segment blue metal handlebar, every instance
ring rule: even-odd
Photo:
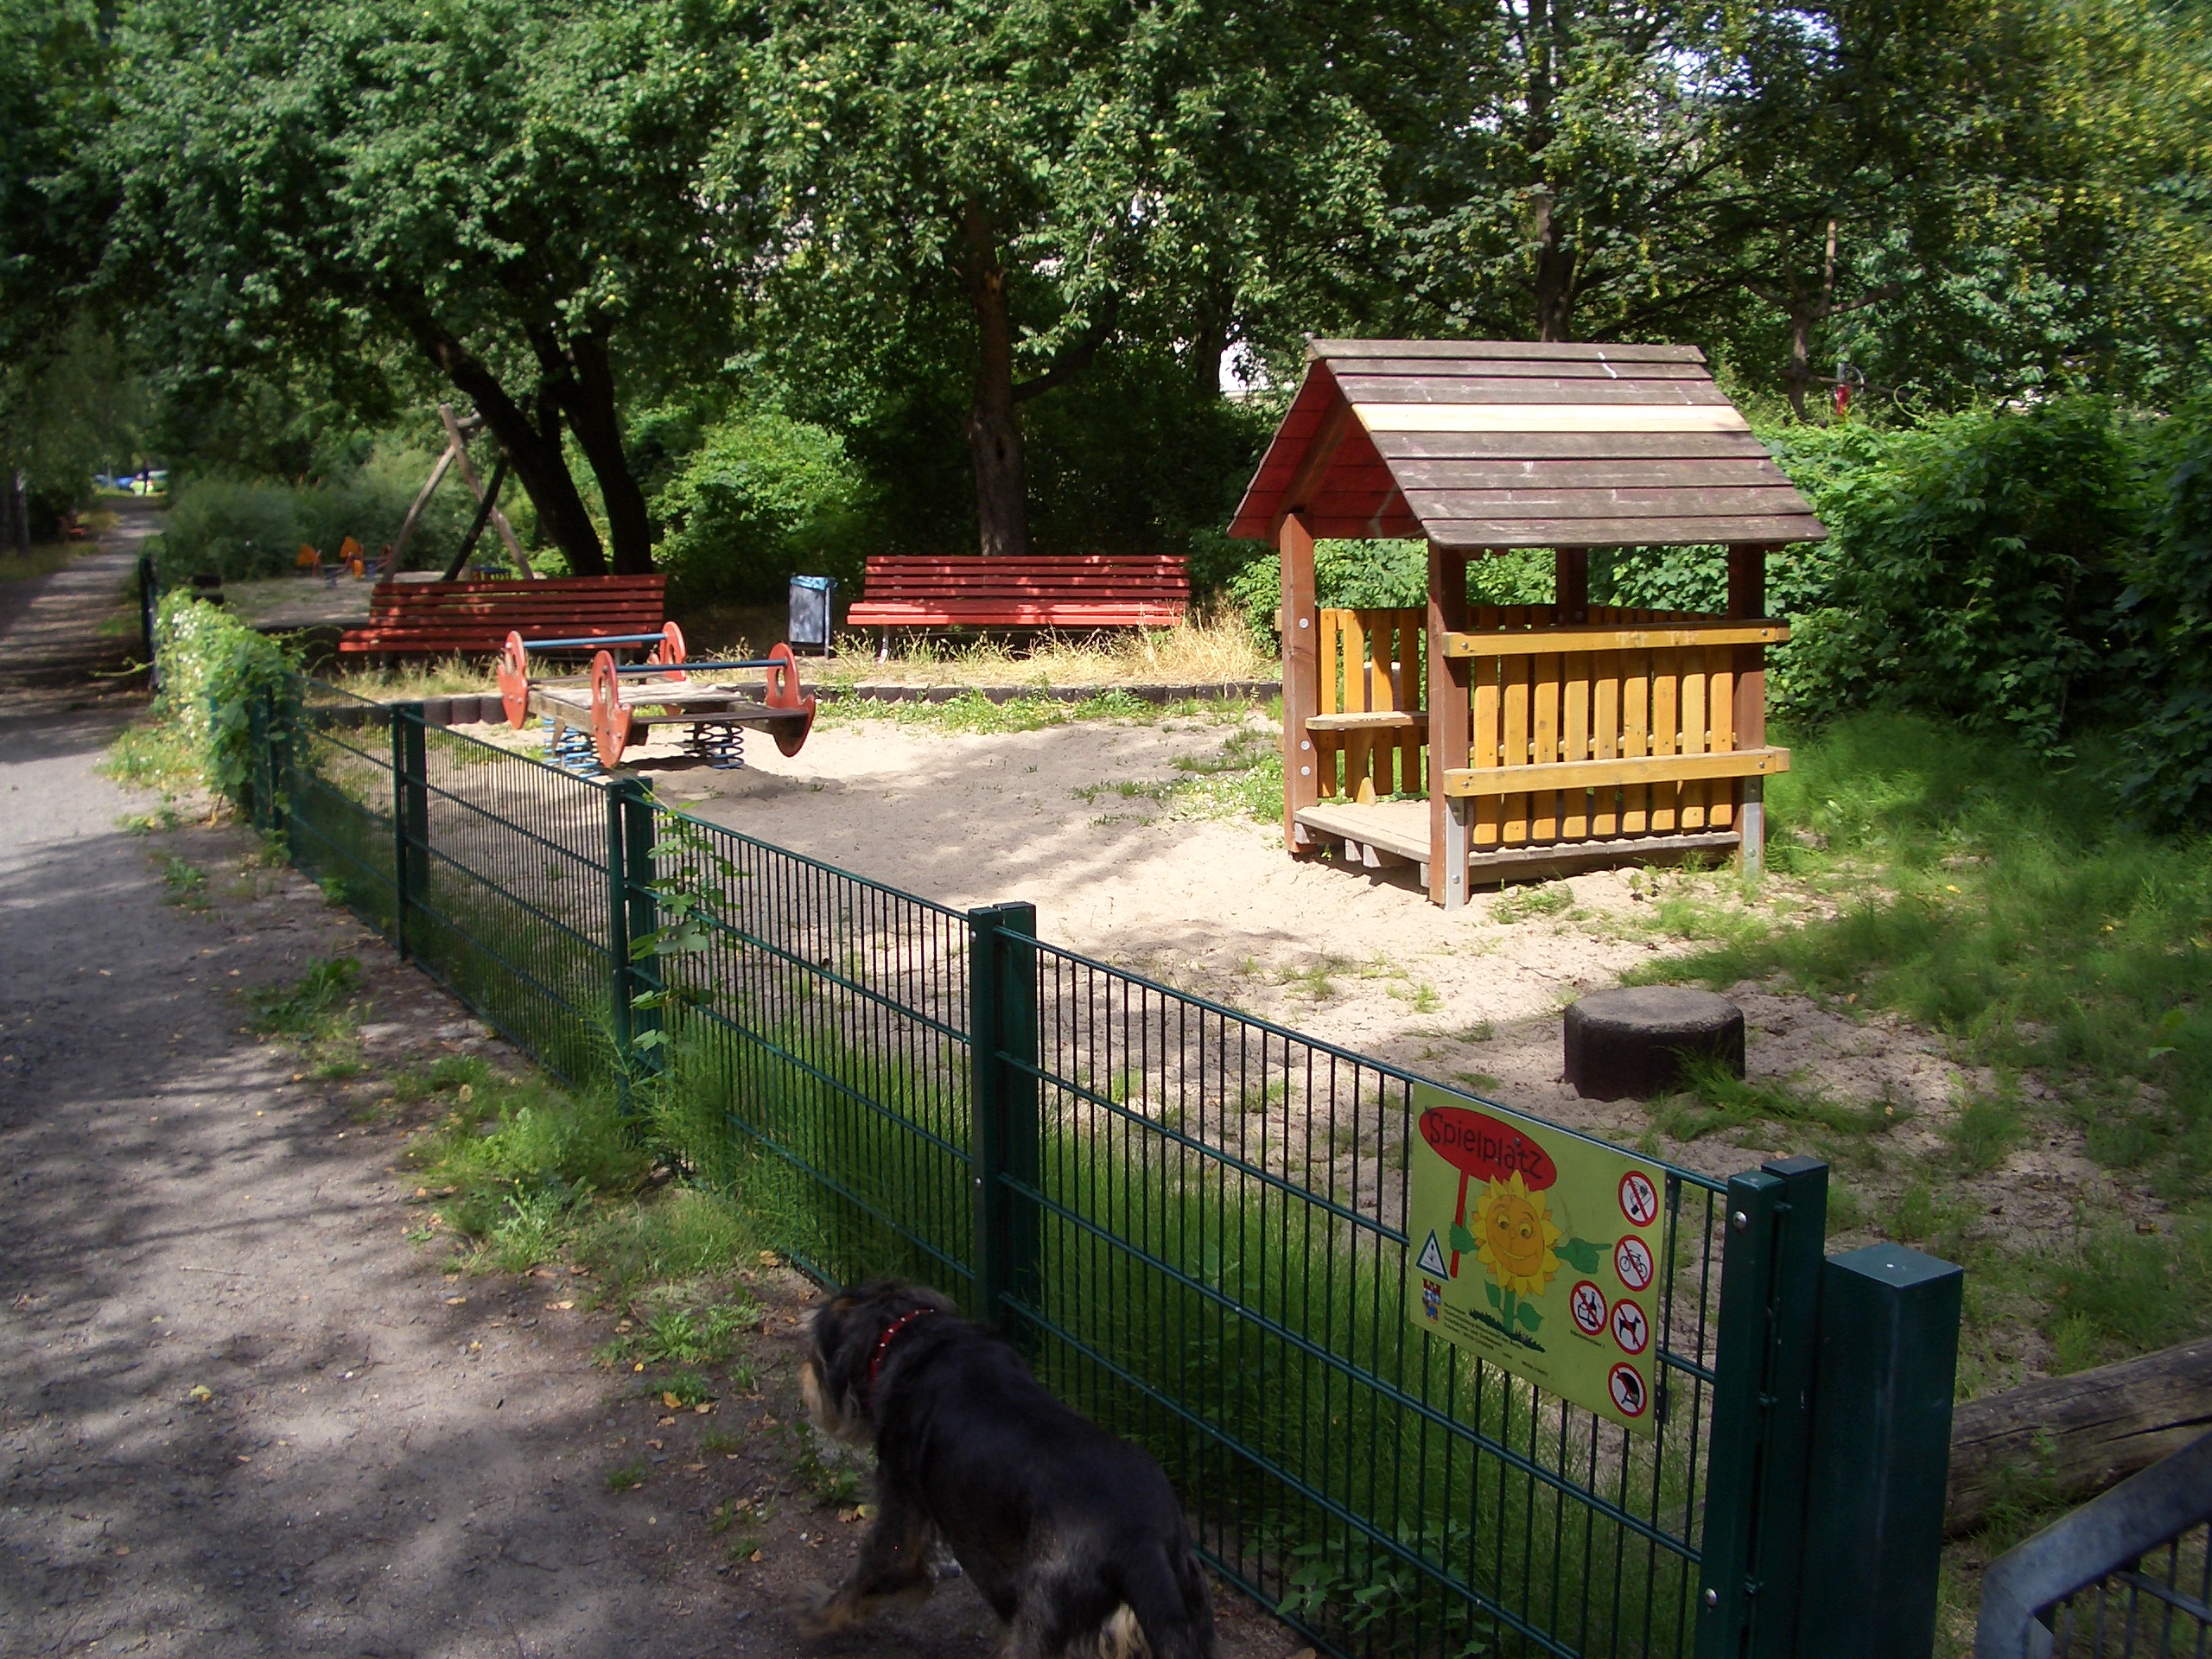
[[[782,666],[781,658],[733,661],[688,661],[678,664],[641,664],[616,665],[617,674],[645,674],[681,671],[761,669]]]
[[[657,632],[625,635],[604,635],[568,639],[524,639],[523,643],[529,649],[571,648],[613,645],[660,643],[666,638],[664,632]]]

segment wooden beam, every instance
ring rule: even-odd
[[[1765,746],[1765,642],[1738,642],[1732,654],[1734,742],[1739,748],[1752,749]],[[1762,618],[1765,610],[1764,565],[1768,549],[1761,544],[1728,549],[1728,615],[1732,619]],[[1764,835],[1763,783],[1748,776],[1738,785],[1737,817],[1740,837],[1739,861],[1744,874],[1755,877],[1763,873]]]
[[[1764,747],[1758,750],[1623,758],[1604,760],[1541,763],[1522,766],[1447,769],[1443,773],[1445,794],[1456,797],[1603,787],[1607,785],[1687,781],[1732,777],[1773,775],[1789,769],[1789,750]]]
[[[456,449],[455,442],[450,440],[448,445],[435,465],[429,476],[408,510],[393,545],[393,566],[395,572],[402,563],[422,512],[442,480],[454,463]]]
[[[1427,663],[1429,842],[1432,855],[1426,861],[1430,899],[1450,911],[1465,906],[1468,887],[1464,857],[1440,855],[1448,847],[1464,848],[1466,825],[1464,815],[1455,817],[1443,785],[1447,768],[1466,768],[1471,758],[1471,670],[1465,660],[1452,658],[1439,646],[1467,624],[1466,559],[1431,542],[1428,546]]]
[[[1554,620],[1560,626],[1573,626],[1586,623],[1588,609],[1588,549],[1570,547],[1555,549],[1555,584]]]
[[[1631,627],[1544,628],[1493,632],[1451,632],[1443,637],[1442,654],[1452,658],[1497,658],[1596,650],[1630,650],[1729,645],[1761,645],[1783,642],[1789,637],[1787,625],[1776,620],[1733,624],[1723,622]]]
[[[1315,434],[1298,468],[1279,498],[1278,521],[1293,514],[1306,514],[1312,506],[1319,485],[1343,444],[1353,418],[1351,404],[1339,397]]]
[[[506,518],[490,499],[478,479],[467,454],[466,438],[448,404],[439,405],[440,416],[448,434],[449,448],[464,481],[480,508],[489,501],[489,516],[505,544],[519,575],[525,579],[536,579],[536,573],[524,556],[518,540]]]
[[[2069,1498],[2085,1497],[2150,1465],[2212,1428],[2212,1337],[2125,1362],[2030,1384],[1960,1405],[1954,1411],[1944,1530],[1953,1535],[1974,1530],[2009,1484]]]
[[[1281,520],[1276,539],[1280,562],[1283,668],[1283,752],[1285,782],[1284,830],[1287,847],[1295,856],[1318,851],[1298,837],[1296,812],[1319,799],[1315,753],[1305,722],[1319,711],[1318,627],[1313,540],[1303,515],[1294,513]]]

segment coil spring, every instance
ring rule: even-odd
[[[602,770],[588,732],[575,726],[557,728],[550,715],[543,717],[549,765],[579,776],[592,776]]]
[[[718,769],[742,769],[745,766],[743,730],[736,727],[701,722],[692,724],[684,747],[689,753]]]

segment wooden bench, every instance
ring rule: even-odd
[[[1115,627],[1166,627],[1181,621],[1188,605],[1190,585],[1185,560],[1176,555],[1092,555],[1023,557],[878,556],[867,559],[863,598],[851,607],[845,622],[852,627],[962,626],[1084,630]]]
[[[402,654],[497,653],[512,630],[529,638],[646,633],[660,630],[665,619],[664,575],[639,576],[442,582],[382,581],[372,588],[369,625],[345,632],[339,643],[340,652]]]

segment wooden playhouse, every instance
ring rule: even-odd
[[[1753,869],[1763,857],[1762,779],[1787,768],[1788,753],[1765,742],[1764,648],[1788,638],[1786,626],[1764,616],[1764,560],[1770,548],[1824,537],[1826,531],[1690,346],[1316,340],[1305,378],[1241,504],[1230,534],[1274,542],[1281,559],[1287,842],[1294,855],[1336,845],[1365,866],[1416,863],[1433,901],[1459,906],[1472,882],[1739,851]],[[1588,603],[1588,553],[1592,548],[1719,544],[1729,551],[1726,615],[1631,610]],[[1315,538],[1425,538],[1429,591],[1426,609],[1322,610],[1315,603]],[[1557,601],[1552,606],[1469,606],[1468,563],[1516,547],[1555,550]]]

